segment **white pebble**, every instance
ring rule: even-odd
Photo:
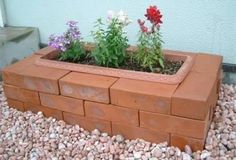
[[[141,156],[141,152],[134,152],[134,158],[139,159],[140,159],[142,155]]]
[[[120,143],[120,142],[124,141],[124,137],[121,135],[116,135],[116,141]]]
[[[192,151],[189,145],[185,145],[185,149],[184,147],[186,153],[190,155],[192,154]]]
[[[201,159],[205,159],[209,157],[211,154],[212,153],[206,151],[201,154]]]
[[[100,135],[100,131],[98,129],[94,129],[91,133],[93,135],[99,136]]]
[[[58,148],[60,149],[64,149],[65,147],[65,145],[63,143],[59,143]]]
[[[0,147],[0,153],[1,155],[4,151],[4,149]]]
[[[160,158],[162,155],[162,150],[159,148],[157,147],[152,150],[152,155],[155,157]]]
[[[183,152],[182,153],[182,160],[192,160],[191,156],[190,155]]]
[[[49,135],[49,138],[53,139],[56,138],[56,134],[54,133],[53,133]]]
[[[233,109],[236,114],[236,100],[234,100],[234,105]]]

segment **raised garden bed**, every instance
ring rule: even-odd
[[[206,136],[212,117],[213,110],[217,100],[219,88],[221,80],[221,69],[222,57],[220,56],[205,54],[195,54],[173,51],[164,51],[169,55],[178,55],[184,63],[176,75],[164,75],[149,73],[140,73],[140,72],[106,68],[102,67],[73,64],[45,59],[45,57],[56,54],[57,50],[48,47],[38,51],[33,55],[25,59],[3,69],[4,90],[10,106],[22,111],[32,110],[33,112],[42,111],[45,116],[52,116],[58,119],[62,119],[71,124],[79,124],[86,129],[90,130],[97,128],[102,131],[111,134],[121,134],[130,139],[140,138],[157,143],[165,141],[172,145],[182,148],[187,144],[191,146],[193,150],[203,149]],[[183,76],[180,78],[173,78],[179,75]],[[193,62],[185,64],[188,60]],[[169,78],[163,79],[164,76]]]

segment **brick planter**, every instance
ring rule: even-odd
[[[165,141],[172,145],[182,148],[188,143],[194,150],[203,149],[204,143],[218,95],[219,88],[221,81],[221,69],[222,57],[220,56],[205,54],[195,54],[172,51],[165,51],[171,54],[180,55],[186,59],[188,58],[192,61],[182,79],[176,83],[170,83],[173,79],[167,83],[145,79],[139,81],[133,77],[128,78],[117,76],[111,76],[79,72],[73,68],[73,64],[70,70],[68,62],[63,66],[60,64],[50,66],[50,63],[39,63],[44,56],[58,53],[51,48],[44,48],[33,55],[23,60],[3,69],[4,89],[10,107],[23,111],[30,110],[34,112],[41,111],[47,116],[52,116],[58,119],[62,119],[71,124],[78,124],[86,129],[91,130],[95,128],[110,134],[121,134],[130,139],[140,138],[157,143]]]
[[[175,75],[168,75],[153,73],[142,72],[138,71],[126,70],[111,68],[102,67],[90,65],[80,64],[76,64],[64,62],[57,61],[53,60],[59,53],[60,52],[54,50],[54,51],[43,53],[46,55],[44,55],[36,61],[36,64],[39,65],[48,67],[61,69],[79,72],[94,74],[98,74],[100,75],[114,77],[123,78],[127,78],[136,80],[140,80],[170,84],[178,84],[182,82],[182,81],[186,76],[190,70],[192,66],[194,61],[192,56],[188,54],[184,54],[180,52],[176,52],[165,50],[164,53],[165,58],[174,61],[184,61],[184,63]],[[90,44],[86,44],[84,48],[88,51],[92,51],[91,50],[94,46]],[[127,49],[127,51],[133,53],[136,49],[136,47],[132,46]]]

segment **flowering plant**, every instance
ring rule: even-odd
[[[82,58],[84,55],[85,57],[85,51],[82,45],[81,40],[79,28],[77,26],[77,22],[73,21],[69,21],[65,24],[69,25],[67,30],[64,34],[59,36],[51,35],[49,38],[49,46],[50,46],[57,49],[62,52],[59,55],[59,60],[65,61],[69,61],[76,62]]]
[[[134,56],[135,60],[145,69],[149,69],[154,72],[155,72],[157,68],[162,67],[160,68],[164,68],[164,57],[162,51],[162,45],[163,41],[161,39],[160,29],[160,25],[162,22],[161,20],[162,16],[160,12],[157,8],[156,6],[150,6],[146,11],[145,17],[147,18],[147,19],[151,24],[150,28],[145,25],[145,21],[143,20],[138,19],[138,23],[140,28],[140,34],[138,42],[139,42],[138,46],[138,50]]]
[[[122,11],[116,13],[113,11],[108,11],[108,15],[107,20],[108,24],[107,28],[104,28],[105,24],[103,23],[102,19],[98,19],[95,26],[97,29],[96,31],[92,33],[94,37],[96,44],[95,50],[92,53],[92,57],[94,57],[96,64],[103,66],[110,67],[118,67],[124,63],[126,54],[125,55],[125,50],[128,46],[128,39],[123,30],[125,26],[126,26],[131,22],[126,14]]]

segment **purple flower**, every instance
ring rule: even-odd
[[[77,26],[77,23],[79,22],[72,21],[68,21],[67,24],[69,27],[65,33],[64,32],[65,37],[68,37],[68,39],[72,40],[70,41],[75,41],[80,40],[80,32]]]
[[[78,27],[77,26],[77,22],[73,21],[69,21],[65,24],[67,24],[69,28],[67,30],[63,35],[59,36],[51,35],[49,38],[49,43],[48,45],[53,47],[64,52],[65,51],[69,48],[70,48],[71,44],[75,42],[80,41],[81,37],[80,36],[80,32]]]
[[[77,23],[79,22],[73,21],[69,21],[66,23],[70,28],[77,27]]]
[[[66,51],[68,43],[68,41],[62,36],[57,36],[51,35],[49,38],[49,46],[53,46],[52,47],[62,51]]]

